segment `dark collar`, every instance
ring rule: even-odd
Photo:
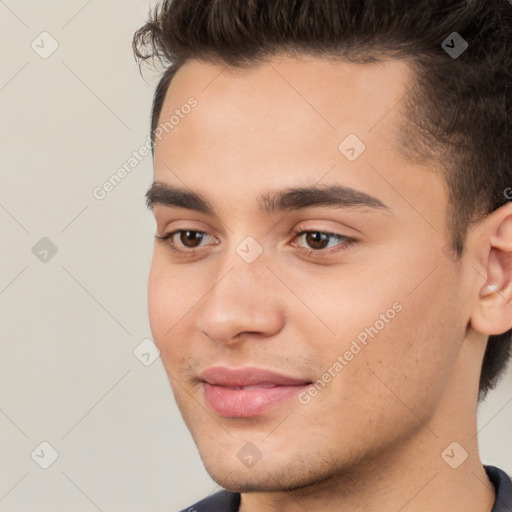
[[[495,489],[496,497],[495,503],[491,511],[492,512],[512,512],[512,482],[509,476],[502,470],[493,466],[483,466],[489,478]]]

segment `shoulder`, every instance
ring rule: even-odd
[[[225,490],[222,490],[182,510],[181,512],[238,512],[240,501],[240,494]]]
[[[489,478],[495,489],[496,497],[494,506],[491,512],[507,512],[512,511],[512,481],[509,475],[499,468],[492,466],[483,466]]]

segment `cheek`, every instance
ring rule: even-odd
[[[305,296],[309,281],[304,280],[302,288],[295,288],[304,296],[314,312],[329,328],[329,332],[310,315],[294,316],[301,326],[300,331],[308,334],[310,352],[317,355],[326,371],[343,357],[342,370],[339,365],[331,371],[336,374],[332,388],[337,395],[371,402],[371,406],[381,408],[380,401],[391,402],[409,401],[427,409],[439,396],[450,377],[463,340],[466,326],[455,277],[450,266],[441,264],[426,252],[414,254],[408,250],[407,255],[414,264],[401,261],[395,256],[355,272],[347,271],[330,277],[319,275],[314,287]]]
[[[347,351],[357,351],[357,346],[353,347],[352,342],[357,340],[362,348],[381,337],[403,312],[398,311],[402,309],[401,294],[396,292],[396,282],[380,267],[372,266],[361,268],[354,266],[321,268],[315,274],[302,275],[286,275],[284,280],[293,283],[293,291],[300,300],[290,301],[288,309],[291,325],[304,335],[300,337],[309,344],[309,351],[317,356],[327,367],[335,361],[338,355],[342,355]]]
[[[169,299],[168,295],[165,291],[167,287],[162,274],[159,270],[154,257],[151,266],[148,282],[148,313],[151,330],[154,340],[158,346],[162,336],[162,332],[165,324],[167,324],[167,315],[165,312],[170,310],[168,303]]]
[[[180,344],[175,341],[180,339],[180,330],[183,318],[185,319],[188,309],[186,305],[187,301],[183,294],[178,282],[172,275],[169,269],[159,261],[159,257],[155,255],[151,267],[148,280],[148,317],[153,338],[160,351],[165,362],[172,343],[174,349]]]
[[[342,443],[349,439],[360,439],[356,444],[371,446],[378,437],[380,444],[385,439],[405,435],[427,423],[436,411],[446,384],[450,377],[455,351],[449,347],[444,347],[444,331],[429,328],[438,318],[425,319],[420,304],[407,303],[399,313],[373,338],[369,337],[366,345],[359,343],[360,348],[343,367],[330,382],[303,410],[309,421],[316,425],[321,437]],[[329,354],[323,353],[325,371],[348,349],[352,339],[340,342],[337,349],[331,350]]]
[[[403,309],[372,338],[368,338],[367,344],[354,358],[352,371],[345,373],[346,381],[338,384],[346,389],[340,390],[358,402],[364,404],[368,411],[381,415],[380,422],[393,413],[414,419],[412,411],[426,420],[433,412],[452,375],[457,359],[459,349],[464,337],[464,323],[457,318],[453,297],[435,295],[437,291],[449,276],[444,276],[440,274],[408,296],[404,293],[399,299]]]

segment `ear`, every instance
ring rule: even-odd
[[[470,321],[472,327],[477,331],[486,335],[497,335],[505,332],[512,328],[512,203],[511,201],[493,212],[485,218],[477,229],[472,232],[472,251],[476,258],[472,266],[477,275],[474,288],[474,304]]]

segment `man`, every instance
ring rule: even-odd
[[[151,125],[154,148],[154,183],[146,195],[156,220],[156,240],[149,281],[149,313],[151,328],[179,408],[210,476],[226,489],[190,507],[188,511],[315,511],[500,512],[512,510],[512,483],[505,471],[480,463],[476,421],[477,406],[505,369],[511,345],[512,323],[511,53],[512,15],[508,0],[432,0],[383,2],[379,0],[174,0],[158,5],[133,40],[138,58],[157,57],[168,66],[156,90]]]

